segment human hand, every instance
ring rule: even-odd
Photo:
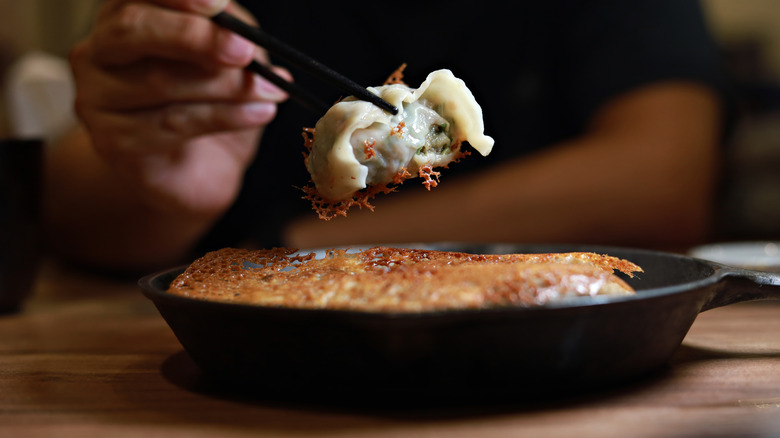
[[[152,206],[198,216],[215,217],[227,209],[239,191],[244,170],[254,155],[262,130],[275,116],[277,103],[287,98],[286,94],[265,80],[242,69],[254,58],[267,61],[267,55],[247,41],[211,23],[208,17],[225,8],[249,22],[253,18],[228,0],[107,0],[102,6],[94,28],[88,37],[74,48],[70,58],[77,88],[76,111],[88,130],[95,152],[122,178],[138,189],[142,199]],[[277,73],[289,79],[289,72],[276,68]]]

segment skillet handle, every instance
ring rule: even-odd
[[[774,273],[732,268],[726,268],[721,275],[720,287],[708,303],[705,304],[702,311],[740,302],[756,300],[772,299],[776,299],[780,300],[780,273]]]

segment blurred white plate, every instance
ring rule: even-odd
[[[732,266],[759,270],[774,271],[780,271],[780,241],[757,241],[753,242],[739,242],[717,243],[696,247],[690,250],[689,255],[694,257]]]

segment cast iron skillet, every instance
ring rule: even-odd
[[[679,255],[653,251],[612,247],[487,245],[442,244],[427,248],[481,253],[590,251],[625,258],[640,265],[646,272],[628,282],[639,292],[636,296],[583,298],[541,307],[430,312],[418,314],[365,313],[352,311],[287,309],[209,302],[169,295],[164,290],[183,267],[142,278],[139,283],[146,296],[152,300],[189,355],[207,377],[224,385],[257,386],[286,391],[317,391],[336,389],[363,395],[389,394],[397,391],[466,396],[508,392],[518,397],[537,394],[562,394],[611,386],[642,376],[663,366],[681,343],[699,312],[738,302],[761,299],[780,299],[780,275],[739,269]]]

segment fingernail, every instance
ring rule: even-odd
[[[230,64],[237,64],[241,65],[246,64],[250,61],[254,53],[255,48],[250,42],[237,35],[225,30],[221,30],[219,34],[219,57],[224,61]]]
[[[276,104],[269,102],[251,102],[243,105],[243,112],[249,121],[255,123],[266,123],[272,120],[276,113]]]
[[[257,98],[265,99],[279,102],[284,100],[287,98],[287,94],[277,86],[265,79],[259,76],[254,76],[254,93]]]
[[[205,15],[209,17],[215,15],[226,8],[230,0],[192,0],[191,6],[194,12]]]

